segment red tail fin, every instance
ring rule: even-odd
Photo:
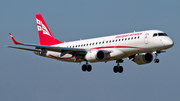
[[[42,45],[49,46],[62,43],[62,42],[54,38],[47,25],[41,14],[37,14],[36,17],[38,32],[39,33],[40,45]]]

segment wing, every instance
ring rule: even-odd
[[[10,46],[6,46],[6,47],[18,49],[30,51],[39,52],[41,51],[36,49],[31,49],[18,47]]]
[[[47,46],[37,45],[29,44],[21,43],[15,40],[11,33],[8,34],[11,36],[11,37],[13,41],[16,45],[21,45],[26,46],[35,47],[35,49],[23,48],[21,47],[7,46],[6,47],[18,49],[24,50],[37,52],[41,52],[45,50],[59,52],[64,53],[61,55],[65,55],[67,53],[72,54],[76,54],[85,55],[87,53],[88,49],[73,48],[58,47],[52,46]]]

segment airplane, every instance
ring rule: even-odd
[[[92,66],[88,63],[103,62],[107,63],[106,62],[115,60],[117,64],[117,65],[113,67],[113,72],[116,73],[122,73],[124,69],[123,68],[120,64],[121,63],[122,63],[124,58],[127,58],[132,61],[139,65],[150,64],[153,60],[153,54],[155,54],[155,58],[154,61],[155,63],[159,63],[159,59],[157,58],[158,54],[165,52],[165,50],[171,48],[174,44],[173,40],[165,33],[163,31],[157,30],[150,30],[135,32],[108,36],[88,39],[74,41],[68,42],[64,42],[64,43],[53,37],[53,35],[47,25],[44,19],[41,14],[36,14],[37,27],[40,41],[40,45],[37,45],[21,43],[15,40],[11,33],[9,33],[11,37],[13,42],[17,45],[27,46],[32,47],[36,48],[35,49],[20,47],[11,46],[7,46],[7,47],[12,48],[30,51],[32,51],[37,55],[50,58],[68,62],[73,62],[77,63],[86,62],[86,63],[82,65],[82,71],[86,71],[89,72],[92,70]]]

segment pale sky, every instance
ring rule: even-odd
[[[135,1],[131,0],[56,0],[31,0],[27,1],[23,0],[3,0],[0,4],[0,9],[1,13],[0,20],[0,38],[1,54],[0,59],[1,63],[0,70],[0,100],[3,101],[121,101],[180,101],[180,78],[179,54],[180,46],[179,34],[180,24],[180,1],[176,0],[139,0]],[[39,39],[36,25],[35,14],[42,14],[46,22],[54,36],[61,41],[69,41],[92,38],[96,37],[127,33],[129,32],[155,29],[165,31],[174,41],[175,45],[165,53],[161,54],[157,57],[161,60],[159,64],[152,63],[145,65],[138,65],[131,61],[124,59],[124,63],[120,64],[124,67],[124,72],[121,74],[113,72],[113,68],[116,64],[116,61],[107,62],[91,63],[92,67],[93,67],[91,72],[82,72],[81,67],[83,63],[74,63],[64,62],[38,56],[31,52],[21,50],[11,49],[4,46],[8,45],[15,46],[10,38],[8,33],[11,32],[16,39],[21,42],[35,44],[39,44]]]

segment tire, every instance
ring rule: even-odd
[[[115,65],[113,69],[114,73],[117,73],[118,71],[118,67],[116,66]]]
[[[156,59],[154,59],[154,63],[156,63]]]
[[[121,73],[123,72],[123,67],[121,66],[118,67],[118,72]]]
[[[86,72],[85,71],[87,70],[87,66],[86,65],[82,65],[82,71]]]
[[[159,59],[154,59],[154,63],[159,63]]]
[[[156,63],[159,63],[159,59],[158,60],[157,58]]]
[[[92,66],[91,65],[87,65],[87,70],[89,73],[92,69]]]

